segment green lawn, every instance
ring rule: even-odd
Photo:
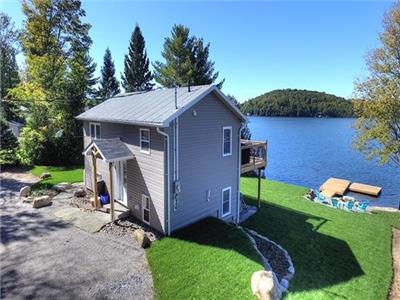
[[[391,226],[400,227],[400,214],[391,213],[365,214],[351,213],[330,208],[305,200],[302,196],[306,189],[277,182],[262,180],[262,207],[259,213],[247,221],[244,225],[257,231],[282,245],[290,254],[296,269],[296,274],[292,282],[287,299],[387,299],[392,276],[391,239]],[[242,181],[242,192],[248,196],[250,203],[256,204],[255,198],[257,189],[257,180],[245,177]]]
[[[43,166],[35,166],[31,171],[33,175],[40,176],[43,172],[48,172],[52,175],[49,179],[42,180],[35,185],[33,189],[39,189],[50,188],[54,185],[63,182],[74,183],[83,181],[83,167],[79,166],[73,167],[65,167]]]
[[[391,225],[400,228],[400,214],[389,213],[363,214],[350,213],[322,206],[304,199],[305,188],[277,182],[262,180],[262,209],[244,224],[282,245],[291,255],[297,273],[291,282],[290,293],[286,295],[286,299],[386,299],[389,291],[392,276],[391,241]],[[260,260],[242,232],[215,219],[209,219],[178,232],[175,236],[154,243],[148,251],[148,259],[152,271],[157,299],[253,299],[250,288],[250,279],[253,272],[262,268]],[[247,197],[249,203],[256,205],[257,180],[253,178],[242,178],[242,191]]]
[[[151,268],[157,299],[252,299],[250,284],[251,275],[256,271],[263,269],[261,260],[243,232],[214,218],[210,218],[176,233],[173,237],[165,238],[154,243],[146,254]]]

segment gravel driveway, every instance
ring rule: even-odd
[[[90,234],[58,219],[52,215],[50,210],[37,210],[19,202],[14,195],[15,189],[18,185],[18,177],[4,179],[2,175],[2,202],[0,207],[1,229],[0,257],[1,263],[1,299],[24,299],[28,298],[49,299],[153,299],[152,278],[147,263],[145,252],[136,243],[132,238],[120,237],[104,233]]]

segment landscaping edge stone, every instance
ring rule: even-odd
[[[295,269],[291,259],[287,251],[281,246],[275,242],[260,234],[253,230],[238,225],[235,226],[247,235],[252,245],[261,257],[264,265],[265,270],[273,272],[275,281],[280,285],[277,287],[281,295],[282,294],[288,291],[289,285],[290,280],[294,277],[295,273]],[[270,243],[274,244],[277,247],[283,252],[288,262],[289,266],[287,270],[287,274],[279,281],[277,276],[268,261],[268,258],[264,256],[257,246],[256,242],[252,236],[254,235],[261,239],[263,239]]]

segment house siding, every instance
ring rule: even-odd
[[[165,232],[165,206],[164,201],[165,197],[164,193],[165,179],[164,137],[153,128],[138,126],[121,124],[101,122],[101,139],[114,138],[118,137],[125,142],[136,158],[127,161],[127,204],[134,216],[141,220],[142,218],[142,193],[151,197],[150,219],[150,225],[160,232]],[[98,180],[104,180],[108,191],[110,190],[109,171],[109,166],[101,160],[97,158],[97,166]],[[146,128],[150,129],[150,154],[140,152],[140,136],[139,132],[140,128]],[[85,158],[85,186],[92,191],[93,179],[92,158],[89,156]],[[89,128],[89,121],[84,121],[83,126],[85,148],[90,144],[91,140]],[[113,167],[113,183],[117,184],[115,170]],[[117,194],[116,186],[114,186],[114,199]]]
[[[178,142],[178,169],[181,191],[177,209],[174,209],[173,190],[173,175],[174,157],[172,150],[170,154],[171,198],[171,232],[207,216],[213,216],[222,218],[222,188],[231,187],[231,213],[222,219],[230,221],[236,221],[237,211],[238,180],[239,132],[241,121],[219,100],[215,94],[211,93],[179,117]],[[232,126],[232,155],[223,157],[222,148],[222,130],[224,126]],[[172,122],[170,127],[165,131],[169,132],[172,149],[174,140]],[[210,200],[207,202],[207,193],[210,189]],[[198,115],[192,114],[194,109]]]

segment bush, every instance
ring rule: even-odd
[[[44,149],[44,145],[45,139],[44,135],[40,132],[28,127],[26,127],[22,130],[20,146],[17,152],[17,157],[21,163],[27,165],[33,165],[36,161],[40,161],[42,157],[42,153]]]

